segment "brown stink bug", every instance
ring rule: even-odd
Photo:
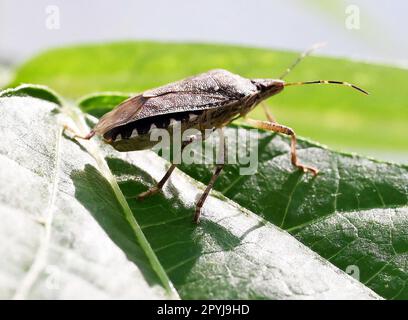
[[[179,123],[182,131],[192,128],[200,130],[223,128],[232,121],[240,117],[245,117],[253,108],[266,99],[280,92],[287,86],[313,84],[336,84],[349,86],[366,94],[367,92],[347,82],[326,80],[287,83],[282,80],[297,63],[310,52],[310,50],[301,55],[285,72],[279,79],[248,79],[221,69],[213,70],[175,82],[153,89],[144,92],[128,99],[103,116],[89,134],[78,138],[89,139],[96,134],[102,136],[105,142],[117,150],[122,152],[147,149],[153,147],[158,141],[151,141],[150,136],[152,129],[157,128],[165,129],[170,132],[174,123]],[[300,163],[296,154],[296,134],[291,128],[277,123],[266,108],[265,110],[268,121],[246,119],[248,123],[257,128],[282,133],[291,137],[291,161],[293,165],[305,172],[310,171],[314,176],[319,172],[316,168]],[[197,203],[194,217],[194,221],[198,223],[202,206],[224,165],[219,163],[207,187]],[[172,164],[162,179],[152,188],[140,194],[137,198],[141,199],[160,191],[177,165]]]

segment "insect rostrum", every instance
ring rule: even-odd
[[[222,128],[238,117],[245,117],[256,106],[264,100],[282,91],[285,86],[321,83],[323,84],[330,83],[346,85],[365,93],[365,91],[346,82],[322,80],[314,81],[287,83],[280,79],[248,79],[232,73],[226,70],[216,69],[150,90],[149,90],[128,99],[119,105],[113,110],[105,114],[89,134],[82,138],[89,139],[96,134],[102,136],[105,142],[120,152],[148,149],[158,143],[150,139],[150,135],[153,129],[160,128],[172,132],[175,125],[178,125],[181,131],[193,128],[203,132],[207,129],[217,129]],[[267,114],[268,121],[245,119],[248,123],[257,128],[283,133],[291,137],[291,161],[294,166],[304,171],[317,175],[318,169],[299,162],[296,153],[296,136],[294,131],[288,127],[277,123]],[[197,203],[194,218],[195,223],[199,221],[202,206],[224,165],[219,163],[205,191]],[[156,186],[139,195],[138,199],[142,199],[159,191],[170,176],[176,165],[172,164],[168,171]]]

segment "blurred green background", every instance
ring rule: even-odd
[[[286,81],[297,81],[323,79],[344,80],[355,84],[370,92],[368,97],[347,87],[319,85],[287,88],[280,94],[267,101],[271,111],[279,122],[293,128],[300,136],[307,137],[336,149],[347,151],[354,151],[383,159],[408,163],[408,93],[404,85],[408,83],[408,70],[399,68],[372,64],[342,59],[312,56],[303,61],[287,76]],[[277,78],[292,62],[300,53],[222,45],[145,42],[119,42],[108,44],[84,45],[55,49],[42,53],[24,63],[15,70],[15,77],[7,86],[15,86],[21,83],[31,83],[47,85],[65,97],[73,99],[98,91],[117,91],[135,93],[214,68],[223,68],[250,78]],[[261,107],[253,111],[253,117],[263,119],[264,115]]]

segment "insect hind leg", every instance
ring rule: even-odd
[[[155,186],[151,188],[144,192],[143,192],[136,196],[138,200],[142,200],[149,196],[153,195],[160,191],[164,185],[165,183],[170,177],[172,173],[176,167],[176,164],[172,164],[163,177]]]
[[[78,139],[89,140],[95,135],[95,131],[91,130],[88,134],[84,135],[79,134],[73,129],[67,125],[64,125],[63,127],[63,131],[72,133],[72,139]]]
[[[161,191],[164,185],[170,177],[177,165],[172,163],[172,164],[163,177],[157,184],[146,191],[141,193],[140,194],[136,196],[138,200],[143,200],[148,197],[153,195]],[[189,139],[191,140],[185,141],[182,143],[181,150],[182,150],[189,144],[195,141],[200,139],[196,137],[193,137]],[[133,198],[135,197],[130,197]]]

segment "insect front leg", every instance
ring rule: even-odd
[[[274,117],[270,111],[267,104],[265,102],[261,102],[262,107],[264,111],[265,115],[268,120],[269,121],[273,123],[277,122],[276,121]]]
[[[319,171],[317,168],[300,163],[297,157],[296,149],[296,145],[297,141],[295,132],[290,128],[286,126],[271,122],[267,121],[263,121],[251,119],[245,119],[248,123],[257,128],[277,132],[282,133],[291,136],[291,161],[293,165],[305,172],[309,171],[313,173],[313,175],[317,175]]]

